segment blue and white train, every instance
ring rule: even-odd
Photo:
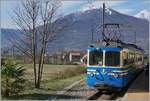
[[[110,90],[114,88],[117,89],[115,88],[119,89],[124,87],[134,78],[136,73],[143,68],[144,64],[144,51],[136,46],[136,45],[131,44],[127,44],[120,42],[113,42],[113,41],[106,44],[105,42],[100,43],[90,46],[87,51],[87,82],[88,86],[98,88],[96,89]]]

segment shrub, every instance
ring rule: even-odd
[[[2,96],[7,96],[5,97],[17,94],[25,89],[24,88],[25,84],[24,86],[26,80],[24,78],[24,73],[25,69],[22,67],[18,67],[18,65],[12,60],[9,59],[5,60],[5,61],[1,68],[1,74],[2,82],[1,80],[2,84],[1,82],[2,89],[1,87],[2,91]]]

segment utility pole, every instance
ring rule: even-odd
[[[134,34],[134,43],[136,46],[136,31]]]
[[[12,47],[12,59],[14,59],[14,44]]]
[[[105,39],[104,30],[105,32],[104,28],[106,26],[104,26],[105,14],[105,3],[103,3],[103,19],[102,28],[103,26],[102,35],[104,41]]]
[[[92,44],[93,42],[93,31],[92,33]]]
[[[93,44],[94,40],[94,28],[92,28],[91,31],[92,37],[91,41]]]

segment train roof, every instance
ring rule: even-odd
[[[90,51],[105,51],[103,50],[108,51],[120,52],[122,49],[122,48],[109,47],[99,47],[95,48],[97,47],[93,47],[88,49]]]
[[[112,49],[116,48],[119,49],[117,48],[124,49],[128,49],[134,51],[144,52],[144,50],[134,44],[126,43],[123,42],[119,40],[120,41],[116,41],[111,40],[107,41],[103,41],[97,42],[91,45],[90,44],[90,48],[97,48],[108,49],[106,50],[110,49],[114,48]]]

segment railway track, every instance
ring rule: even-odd
[[[124,91],[119,91],[107,92],[97,91],[96,93],[86,99],[89,100],[99,100],[97,99],[106,100],[114,100],[119,99],[119,96],[121,99],[121,96],[122,98],[125,93]]]
[[[134,81],[143,71],[142,69],[140,72],[139,70],[139,72],[135,77],[132,81],[131,79],[131,83],[130,81],[129,84],[125,87],[124,88],[117,91],[107,92],[98,91],[92,94],[90,95],[92,96],[88,96],[87,99],[88,100],[99,100],[97,99],[106,100],[115,100],[120,98],[124,96],[130,86]],[[89,90],[90,92],[90,89]]]
[[[71,99],[76,100],[86,100],[84,99],[89,100],[116,100],[116,99],[118,100],[122,98],[123,98],[123,97],[127,91],[131,84],[138,76],[140,74],[142,74],[140,73],[143,71],[139,72],[136,76],[134,80],[131,80],[133,81],[129,83],[126,87],[120,90],[111,92],[106,92],[98,91],[97,89],[93,88],[89,88],[86,83],[86,80],[85,79],[80,82],[72,87],[72,88],[68,90],[62,94],[58,94],[57,96],[57,100],[65,100],[69,99],[73,100]]]

